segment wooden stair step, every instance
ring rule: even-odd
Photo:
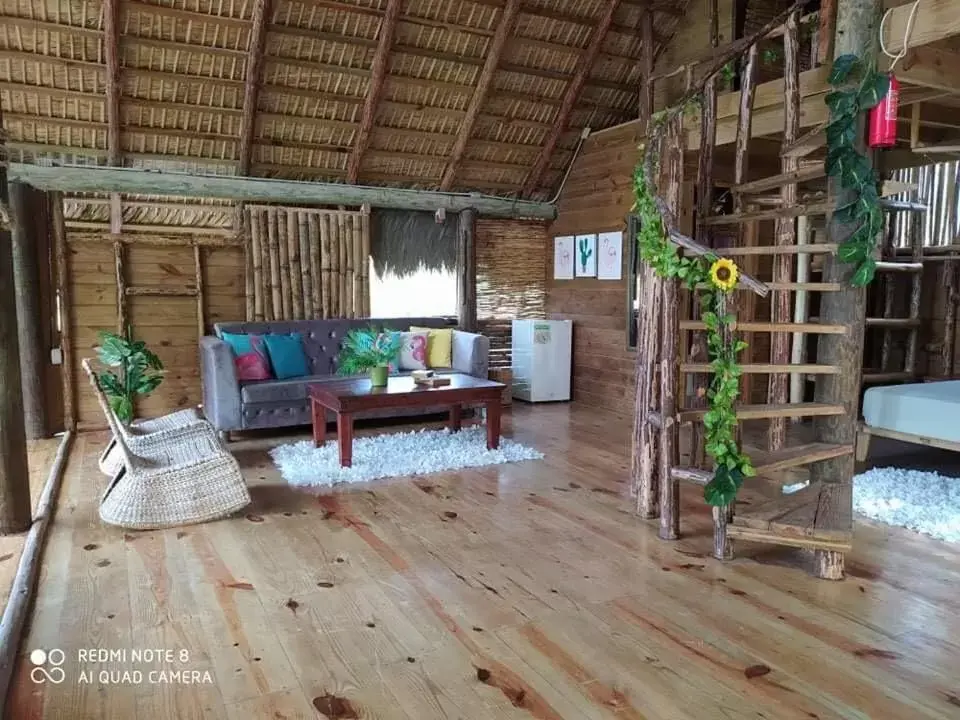
[[[769,290],[793,292],[799,291],[818,292],[837,292],[845,288],[842,283],[822,282],[766,282],[765,280],[764,284]],[[711,287],[710,283],[699,283],[696,288],[705,289]],[[742,291],[748,291],[753,292],[752,288],[738,285],[736,289]]]
[[[732,186],[731,190],[736,193],[745,194],[762,192],[781,187],[788,184],[803,182],[825,177],[824,163],[817,163],[800,169]]]
[[[805,548],[833,550],[843,552],[849,551],[853,545],[852,483],[813,483],[800,490],[736,513],[732,524],[728,526],[728,535],[732,538]]]
[[[863,383],[873,383],[900,382],[917,379],[917,374],[913,372],[899,371],[901,372],[876,372],[864,371],[862,377]]]
[[[928,206],[922,203],[898,200],[893,200],[886,198],[881,198],[879,204],[882,209],[889,212],[927,212]]]
[[[843,415],[846,411],[843,405],[836,405],[811,402],[807,403],[759,404],[745,404],[737,407],[736,413],[738,420],[750,420],[774,418],[781,418],[827,416]],[[681,410],[678,414],[681,422],[701,421],[707,409],[691,409],[689,410]]]
[[[822,123],[782,148],[780,154],[781,158],[791,157],[798,158],[804,157],[817,149],[826,145],[826,138],[825,129],[827,123]]]
[[[853,454],[853,445],[848,445],[824,443],[810,443],[787,448],[774,452],[767,452],[753,453],[754,466],[758,475],[762,475],[811,464],[821,461]]]
[[[785,323],[763,322],[734,322],[733,330],[743,332],[781,332],[819,334],[846,334],[847,328],[842,325],[836,325],[816,323]],[[705,330],[706,326],[702,321],[680,320],[679,327],[683,330]]]
[[[723,248],[723,256],[731,258],[744,256],[769,255],[825,254],[834,254],[839,246],[834,243],[819,243],[817,244],[803,244],[784,246],[758,246]]]
[[[877,261],[875,265],[877,271],[888,272],[898,272],[907,273],[922,272],[924,263],[915,262]]]
[[[708,225],[734,224],[781,218],[790,218],[807,215],[819,215],[827,213],[834,209],[834,201],[822,201],[817,203],[793,205],[770,209],[725,215],[712,216],[704,219],[703,224]]]
[[[739,366],[743,374],[798,374],[831,375],[841,374],[841,368],[837,366],[818,364],[744,364]],[[681,372],[690,373],[707,373],[711,371],[709,363],[681,363],[679,367]]]
[[[867,327],[890,328],[908,328],[919,327],[921,323],[920,319],[902,318],[866,318],[865,323]]]

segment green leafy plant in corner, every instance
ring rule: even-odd
[[[399,332],[380,332],[373,326],[362,329],[353,329],[348,332],[343,341],[338,358],[338,373],[342,375],[352,375],[361,374],[377,367],[386,367],[395,360],[401,349],[402,338]]]
[[[861,114],[876,106],[889,90],[889,75],[867,66],[854,54],[846,54],[835,59],[827,82],[835,89],[826,95],[825,101],[830,111],[830,121],[826,129],[827,149],[825,168],[828,176],[837,178],[842,188],[850,191],[851,199],[833,210],[833,219],[840,224],[853,226],[855,230],[838,246],[837,255],[842,262],[857,266],[850,280],[853,286],[866,286],[873,280],[876,267],[874,254],[883,225],[883,217],[878,189],[878,178],[869,160],[856,149]]]
[[[101,331],[98,336],[100,344],[96,349],[100,363],[112,369],[98,373],[98,379],[111,407],[122,423],[129,423],[133,420],[135,399],[139,396],[145,396],[156,390],[163,380],[163,365],[158,356],[148,349],[145,342],[134,340],[132,330],[128,328],[126,337],[107,331]]]
[[[675,245],[667,240],[663,222],[644,171],[645,158],[634,171],[634,211],[639,217],[638,243],[641,259],[650,265],[660,277],[678,279],[693,291],[698,292],[702,310],[701,317],[705,325],[712,378],[706,393],[708,408],[704,418],[706,449],[714,463],[714,476],[704,489],[705,500],[709,505],[724,506],[733,502],[744,478],[756,475],[751,459],[741,451],[736,439],[737,420],[735,404],[738,397],[741,372],[737,359],[748,344],[736,338],[733,329],[737,319],[734,314],[725,312],[727,294],[736,288],[738,272],[734,262],[714,256],[686,257],[679,254]]]

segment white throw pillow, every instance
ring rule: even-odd
[[[401,347],[399,355],[399,368],[402,370],[421,370],[427,368],[427,339],[428,337],[426,333],[407,332],[401,332]]]

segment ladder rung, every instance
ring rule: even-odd
[[[864,372],[861,380],[865,383],[875,383],[898,382],[909,380],[915,380],[918,374],[911,372]]]
[[[833,405],[821,403],[788,403],[784,404],[776,404],[742,405],[737,408],[737,418],[741,420],[748,420],[772,418],[783,418],[843,415],[846,411],[843,405]],[[707,410],[702,408],[695,410],[684,410],[679,413],[680,422],[688,422],[702,419]]]
[[[697,484],[706,485],[713,479],[714,472],[703,470],[697,468],[679,467],[672,467],[670,470],[671,479],[685,481],[693,482]]]
[[[823,292],[836,292],[845,288],[841,283],[807,282],[808,283],[786,282],[764,282],[764,284],[769,290],[778,291],[800,291]],[[710,283],[699,283],[696,288],[703,289],[711,287]],[[753,290],[749,288],[743,286],[738,286],[736,290]]]
[[[739,366],[742,373],[747,374],[798,374],[831,375],[840,374],[840,368],[837,366],[817,364],[744,364]],[[686,373],[711,373],[711,367],[709,363],[681,363],[679,367],[680,371]]]
[[[181,287],[153,286],[129,286],[125,288],[125,294],[129,296],[196,296],[198,293],[196,287],[191,286]]]
[[[817,203],[793,205],[767,210],[726,215],[712,216],[704,219],[703,224],[710,225],[733,224],[781,218],[784,219],[807,215],[821,215],[833,210],[835,205],[831,200]]]
[[[893,272],[901,272],[905,273],[920,272],[923,270],[923,264],[919,262],[906,262],[884,261],[878,261],[876,264],[876,271]]]
[[[896,318],[866,318],[865,323],[867,327],[888,328],[910,328],[919,327],[921,323],[920,319]]]
[[[826,123],[814,128],[791,143],[783,147],[780,153],[781,157],[794,157],[799,158],[805,156],[826,144],[826,138],[825,131]]]
[[[724,257],[750,256],[761,255],[786,255],[809,254],[821,254],[834,253],[837,249],[837,244],[828,243],[808,244],[777,246],[753,246],[747,247],[725,248],[720,251]]]
[[[921,203],[908,201],[891,200],[886,198],[880,198],[880,207],[884,210],[891,212],[927,212],[928,206]]]
[[[769,453],[759,453],[754,456],[755,463],[754,467],[758,475],[762,475],[787,469],[811,464],[825,460],[848,455],[853,453],[853,446],[849,445],[822,443],[812,443],[788,448]]]
[[[734,331],[745,332],[781,332],[817,334],[846,334],[846,327],[842,325],[831,325],[816,323],[783,323],[761,322],[736,322],[733,327]],[[679,325],[681,330],[705,330],[706,326],[702,321],[682,320]]]
[[[802,182],[824,177],[825,171],[823,163],[818,163],[811,166],[765,178],[733,186],[731,191],[743,194],[761,192],[794,183]]]

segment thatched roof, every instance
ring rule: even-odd
[[[0,95],[11,160],[22,162],[79,162],[235,174],[243,163],[243,125],[253,126],[248,161],[251,175],[332,181],[347,180],[351,151],[364,141],[360,132],[369,93],[374,90],[381,31],[396,0],[0,0]],[[529,194],[534,197],[548,197],[557,186],[584,125],[598,130],[636,117],[641,54],[640,26],[644,3],[635,0],[523,0],[496,64],[449,189],[517,195],[562,112],[563,100],[611,2],[616,9],[549,163]],[[372,127],[359,164],[358,183],[433,188],[439,187],[507,5],[517,0],[404,0],[384,54],[386,73],[371,113]],[[658,48],[668,41],[687,3],[651,0]],[[119,80],[112,84],[107,68],[111,38],[118,36]],[[247,64],[262,48],[262,75],[248,80]],[[103,8],[117,5],[116,34],[105,21]],[[113,135],[109,107],[119,94],[118,132]],[[267,7],[263,34],[252,31],[258,8]],[[244,103],[252,82],[256,87],[247,118]]]

